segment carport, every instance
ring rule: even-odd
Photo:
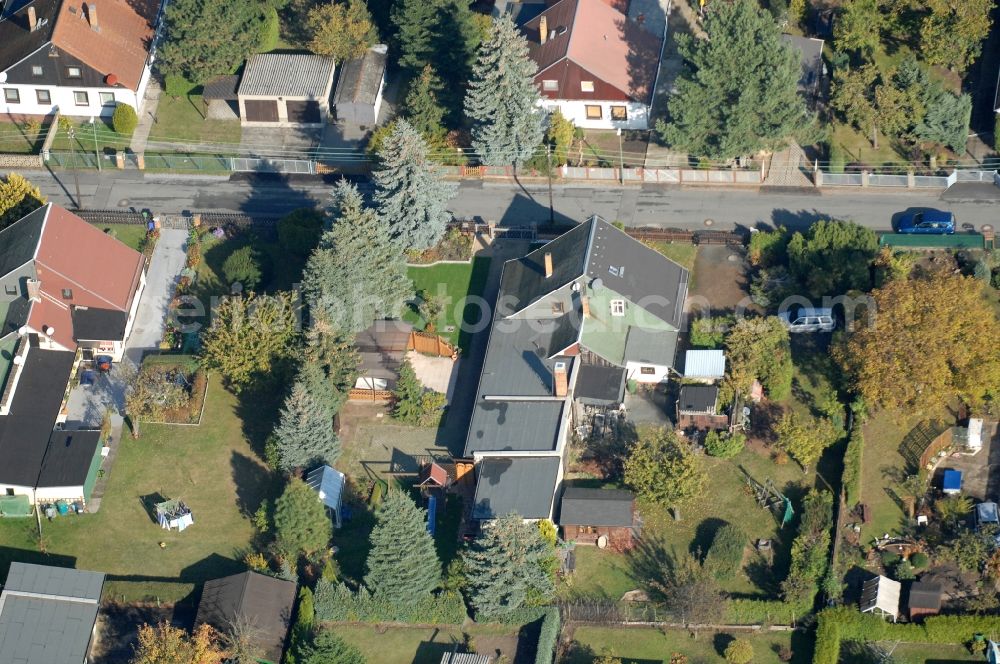
[[[330,114],[329,105],[335,66],[333,58],[304,54],[269,53],[254,55],[248,60],[238,87],[237,94],[241,123],[246,126],[323,126]]]

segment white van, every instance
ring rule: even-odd
[[[833,330],[836,324],[831,308],[810,308],[794,306],[785,311],[779,312],[779,317],[785,324],[791,332],[828,332]]]

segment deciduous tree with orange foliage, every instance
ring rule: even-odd
[[[228,657],[221,635],[209,625],[199,625],[192,634],[164,622],[154,626],[145,623],[139,628],[138,641],[131,664],[221,664]]]
[[[894,280],[872,293],[876,305],[867,320],[859,321],[845,343],[835,350],[836,357],[850,375],[855,388],[870,406],[915,412],[941,406],[957,398],[974,405],[981,403],[987,395],[1000,393],[1000,320],[985,296],[983,283],[973,278],[939,272],[908,280]]]

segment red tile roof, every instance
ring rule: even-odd
[[[106,76],[113,74],[121,85],[133,90],[137,90],[149,53],[149,49],[154,33],[154,24],[160,4],[159,0],[64,0],[57,16],[52,39],[53,44],[78,58]],[[92,28],[88,9],[83,5],[96,6],[98,31]]]
[[[529,41],[529,53],[538,65],[539,73],[535,80],[562,78],[562,71],[556,65],[564,61],[570,61],[629,98],[644,103],[650,103],[659,63],[662,40],[603,0],[560,0],[536,17],[526,22],[522,28]],[[602,100],[599,89],[590,94],[582,92],[574,75],[573,80],[560,81],[560,90],[556,98],[584,100],[589,99]],[[547,29],[550,35],[545,44],[540,44],[539,25],[542,16],[546,17]]]

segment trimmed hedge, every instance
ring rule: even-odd
[[[555,650],[559,639],[561,618],[557,607],[548,607],[545,610],[541,625],[535,661],[535,664],[552,664],[554,660]]]
[[[353,594],[344,584],[333,584],[322,579],[315,584],[314,599],[316,619],[322,622],[366,622],[370,623],[385,622],[428,624],[462,624],[468,616],[464,602],[458,593],[447,593],[425,597],[412,602],[403,604],[384,598],[373,597],[365,587]]]
[[[726,602],[723,623],[734,625],[791,624],[810,612],[811,606],[807,605],[798,605],[778,600],[730,599]]]
[[[855,421],[851,433],[844,456],[844,467],[842,482],[846,495],[847,507],[852,508],[860,502],[862,457],[864,444],[863,428],[860,422]]]
[[[818,614],[817,640],[812,664],[839,664],[841,641],[872,642],[886,640],[897,640],[916,643],[960,645],[972,640],[974,633],[989,634],[1000,632],[1000,617],[967,615],[929,617],[921,624],[891,623],[870,614],[861,614],[853,607],[839,607],[825,610]]]

